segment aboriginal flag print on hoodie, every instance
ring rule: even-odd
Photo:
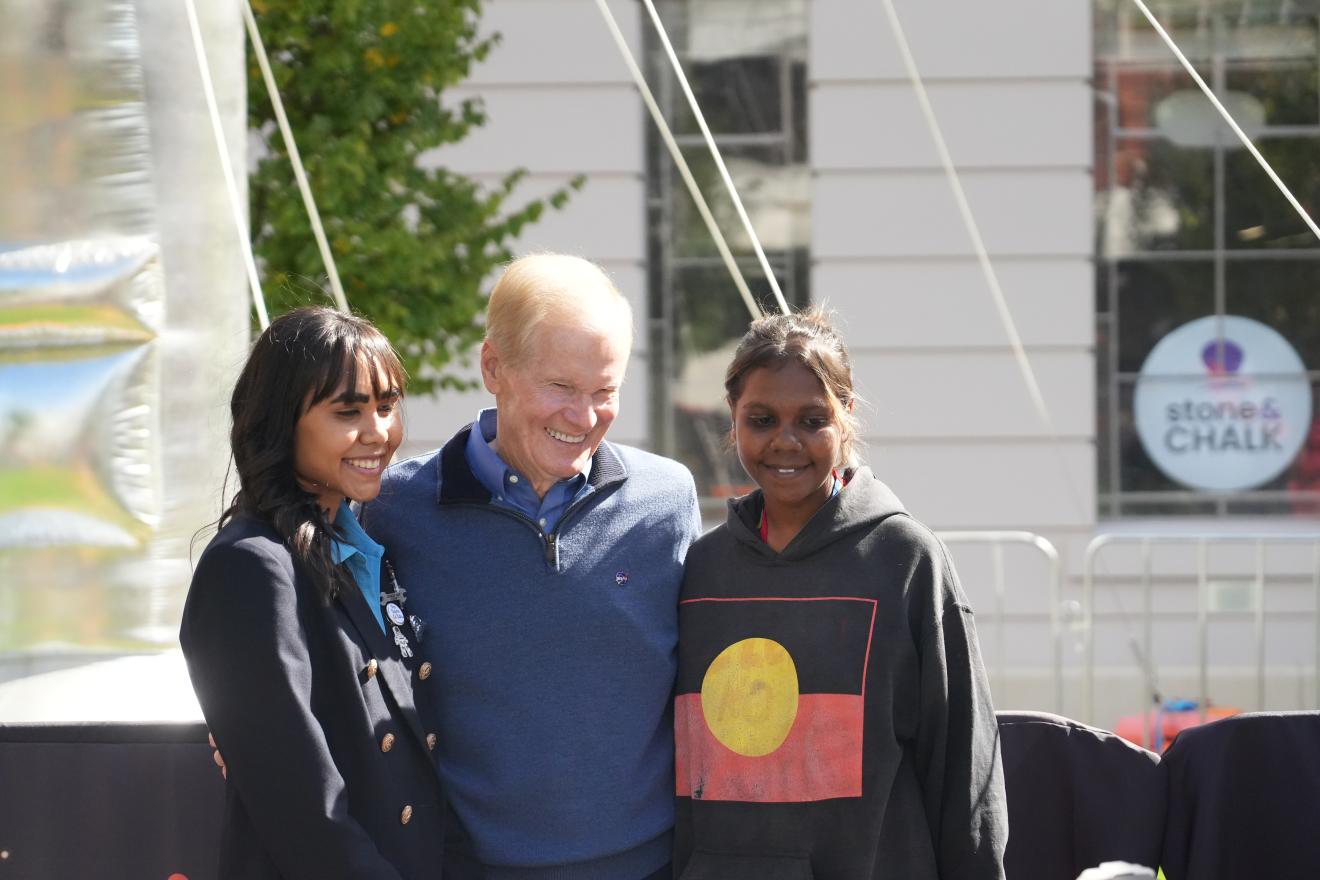
[[[679,607],[679,657],[675,704],[676,806],[674,869],[679,880],[1001,880],[1007,820],[996,722],[970,610],[944,546],[931,531],[907,515],[893,493],[863,466],[852,473],[845,488],[821,507],[781,553],[761,541],[758,526],[763,507],[760,492],[730,502],[728,520],[689,549]]]
[[[680,604],[681,626],[700,646],[679,678],[676,699],[677,795],[711,801],[802,802],[861,795],[865,671],[877,603],[870,598],[834,597],[785,599],[755,596],[747,599],[690,599]]]

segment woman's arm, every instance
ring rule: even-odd
[[[311,711],[312,672],[306,636],[299,618],[291,559],[279,557],[252,541],[210,548],[201,560],[190,589],[180,634],[191,678],[206,719],[228,767],[228,783],[235,788],[261,842],[283,876],[290,878],[399,880],[400,874],[386,861],[362,827],[348,815],[346,785],[332,759],[320,723]]]

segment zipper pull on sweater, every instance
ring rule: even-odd
[[[558,572],[560,568],[559,559],[559,552],[556,532],[552,532],[544,535],[545,545],[545,556],[546,562],[554,571]]]

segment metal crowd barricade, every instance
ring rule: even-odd
[[[1049,618],[1052,649],[1054,712],[1061,713],[1063,703],[1063,637],[1060,616],[1061,594],[1061,567],[1059,553],[1051,542],[1038,534],[1022,531],[937,531],[937,535],[946,544],[967,544],[990,545],[995,603],[995,622],[994,635],[997,664],[1002,662],[1005,633],[1005,581],[1004,547],[1011,544],[1033,547],[1045,557],[1049,565],[1048,584]]]
[[[1141,585],[1143,599],[1142,618],[1143,655],[1147,664],[1153,663],[1153,602],[1152,547],[1159,544],[1195,544],[1197,554],[1197,607],[1198,703],[1201,719],[1205,721],[1209,697],[1208,649],[1209,601],[1209,547],[1213,545],[1254,545],[1253,615],[1256,665],[1256,710],[1264,709],[1265,677],[1265,549],[1268,544],[1310,544],[1312,548],[1311,578],[1315,601],[1315,637],[1314,680],[1316,699],[1320,704],[1320,533],[1264,533],[1104,534],[1096,536],[1087,546],[1084,558],[1083,600],[1085,653],[1084,700],[1087,723],[1094,723],[1095,664],[1094,611],[1095,564],[1099,552],[1106,547],[1118,544],[1135,544],[1140,547],[1142,564]]]

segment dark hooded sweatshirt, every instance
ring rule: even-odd
[[[1008,827],[997,727],[970,609],[943,544],[932,532],[907,515],[894,494],[862,467],[779,554],[758,535],[763,502],[760,492],[730,502],[727,522],[692,545],[687,558],[679,615],[680,655],[676,693],[677,811],[674,876],[688,880],[862,880],[879,877],[906,880],[1000,880]]]

